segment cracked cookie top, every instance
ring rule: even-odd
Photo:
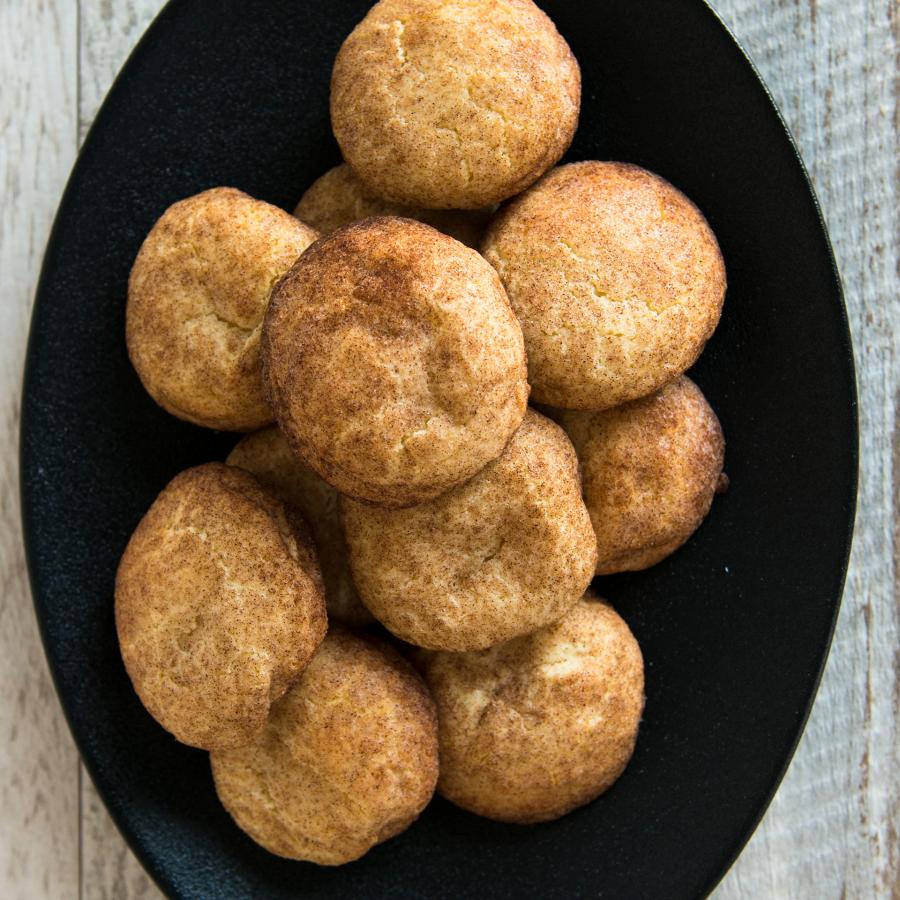
[[[304,669],[326,632],[326,617],[321,575],[311,540],[302,520],[260,485],[248,472],[213,462],[182,472],[161,492],[132,535],[118,568],[115,590],[115,618],[122,657],[137,694],[151,715],[182,743],[206,749],[239,746],[254,738],[265,726],[271,706]]]
[[[723,477],[724,439],[719,420],[699,388],[684,375],[653,395],[604,411],[557,410],[552,414],[571,438],[581,464],[585,501],[596,531],[598,551],[597,575],[649,568],[675,551],[696,531],[709,511],[715,494],[728,483]]]
[[[721,312],[726,284],[724,264],[716,239],[702,214],[680,191],[658,176],[634,165],[606,162],[581,162],[558,167],[500,212],[490,226],[482,244],[483,255],[497,269],[522,326],[528,354],[529,378],[535,400],[555,406],[584,409],[604,409],[654,392],[693,365],[717,325]]]
[[[417,658],[438,709],[440,756],[439,793],[450,801],[477,814],[502,821],[530,823],[555,819],[590,801],[610,787],[621,774],[632,755],[644,703],[644,670],[640,649],[626,622],[610,607],[589,593],[555,624],[534,633],[478,653],[421,653]]]
[[[501,456],[468,482],[434,500],[408,509],[384,509],[342,497],[341,510],[350,554],[353,577],[364,603],[391,632],[407,642],[426,648],[459,651],[485,648],[541,627],[559,618],[580,598],[595,572],[596,539],[582,498],[575,451],[560,427],[531,409]]]
[[[494,206],[473,210],[432,210],[392,203],[377,196],[359,180],[348,165],[344,163],[331,169],[315,181],[304,194],[294,212],[295,216],[325,235],[344,225],[373,216],[399,216],[414,219],[425,223],[469,246],[477,249],[486,227],[494,211]]]
[[[468,479],[499,455],[524,415],[528,392],[522,334],[495,271],[475,251],[421,223],[406,218],[370,218],[338,230],[314,243],[275,287],[266,317],[262,340],[263,374],[270,405],[293,451],[340,492],[376,503],[401,507],[433,498]]]
[[[246,746],[210,754],[217,796],[239,826],[263,847],[280,856],[331,866],[349,862],[410,826],[431,799],[438,774],[437,723],[433,701],[419,675],[391,647],[371,637],[356,636],[339,627],[331,629],[301,678],[273,708],[269,723],[263,734]]]
[[[171,205],[151,230],[140,249],[129,278],[126,333],[129,356],[145,388],[162,407],[178,417],[202,426],[237,431],[251,431],[273,420],[264,398],[259,371],[259,349],[261,325],[272,287],[318,234],[284,211],[232,188],[215,188]]]
[[[559,160],[574,136],[580,104],[580,73],[577,61],[549,18],[529,0],[380,0],[344,42],[338,54],[331,80],[331,116],[333,129],[346,161],[375,193],[395,202],[427,207],[471,209],[495,203],[522,191]]]

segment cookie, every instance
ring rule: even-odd
[[[653,393],[683,373],[697,359],[720,319],[726,284],[724,264],[715,238],[703,215],[680,191],[658,176],[631,164],[583,161],[559,167],[498,213],[482,243],[483,256],[497,268],[524,331],[534,400],[561,408],[604,409]]]
[[[312,543],[302,519],[286,508],[247,472],[214,462],[181,472],[159,495],[132,535],[119,565],[115,588],[115,620],[123,662],[139,697],[152,716],[182,743],[205,749],[239,746],[255,738],[265,727],[270,707],[305,668],[327,630],[322,580]]]
[[[699,388],[685,375],[651,396],[602,412],[556,411],[552,413],[571,438],[581,463],[584,495],[598,541],[597,575],[639,570],[654,565],[675,551],[694,533],[709,512],[715,493],[728,483],[723,474],[724,439],[720,423]]]
[[[525,189],[558,161],[570,144],[577,126],[581,89],[579,64],[549,18],[529,0],[380,0],[346,39],[336,58],[331,81],[331,123],[345,160],[373,193],[398,203],[432,208],[473,209],[496,203]]]
[[[420,662],[438,709],[441,769],[437,792],[450,801],[481,816],[513,823],[532,823],[555,819],[599,796],[618,779],[632,756],[644,703],[644,682],[642,654],[626,623],[607,605],[588,595],[557,623],[530,635],[478,653],[423,653]]]
[[[389,509],[342,498],[341,507],[354,578],[363,601],[378,620],[403,641],[427,648],[459,651],[485,648],[537,629],[561,617],[581,597],[594,573],[597,544],[582,497],[575,452],[562,430],[548,419],[531,410],[501,456],[467,483],[434,500],[406,509]]]
[[[494,210],[493,206],[475,210],[432,210],[393,203],[377,196],[359,180],[347,164],[342,164],[331,169],[315,181],[304,194],[293,214],[323,235],[328,234],[340,227],[368,217],[384,215],[405,217],[423,222],[473,248],[477,248]]]
[[[145,239],[131,270],[126,315],[126,334],[129,356],[147,392],[167,411],[194,424],[224,430],[251,431],[273,420],[263,394],[259,368],[260,327],[272,287],[317,236],[313,230],[284,211],[231,188],[214,188],[169,206]]]
[[[226,460],[227,464],[249,471],[284,502],[301,512],[313,536],[324,581],[326,606],[329,618],[354,626],[363,626],[375,620],[359,599],[350,573],[347,548],[338,514],[338,493],[299,459],[291,450],[285,438],[277,427],[273,426],[246,436],[239,441]]]
[[[239,827],[265,848],[278,856],[335,866],[358,858],[374,846],[405,830],[417,817],[432,797],[438,773],[437,725],[433,701],[420,677],[395,651],[371,638],[364,640],[339,627],[332,629],[298,682],[274,707],[264,734],[244,747],[212,752],[211,761],[217,795]]]
[[[399,506],[426,501],[469,479],[500,453],[523,417],[528,393],[522,333],[495,272],[475,251],[423,224],[408,219],[384,217],[364,220],[341,228],[312,245],[275,288],[264,323],[262,348],[264,378],[273,412],[292,449],[325,480],[342,493],[376,503]]]

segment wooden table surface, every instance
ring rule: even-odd
[[[719,900],[738,898],[900,898],[900,598],[897,579],[900,550],[900,366],[894,332],[900,325],[898,205],[900,106],[900,4],[892,0],[718,0],[718,11],[752,55],[797,139],[821,200],[843,277],[856,353],[860,394],[862,478],[853,557],[833,649],[807,730],[787,775],[760,828],[714,895]],[[79,146],[114,75],[161,4],[161,0],[0,0],[0,169],[4,197],[0,213],[0,391],[2,414],[0,459],[0,898],[155,898],[161,896],[122,841],[81,766],[48,675],[30,599],[20,537],[17,460],[18,419],[24,348],[36,278],[55,208]]]

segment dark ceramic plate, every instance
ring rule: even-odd
[[[290,209],[306,185],[338,160],[327,116],[329,70],[339,43],[366,11],[368,0],[324,4],[291,0],[176,0],[166,7],[130,59],[95,122],[67,188],[48,247],[32,324],[23,401],[22,486],[25,533],[36,608],[57,688],[85,762],[120,828],[152,876],[174,897],[540,897],[683,898],[709,892],[747,840],[774,792],[802,730],[828,648],[845,572],[855,502],[857,431],[853,359],[838,278],[820,213],[795,148],[754,69],[715,15],[699,0],[543,2],[581,62],[584,81],[581,127],[568,157],[630,160],[662,173],[698,203],[720,239],[730,277],[724,320],[693,373],[723,421],[731,486],[693,541],[662,565],[639,575],[602,580],[599,586],[633,627],[646,656],[648,702],[635,756],[623,778],[605,797],[555,823],[523,828],[481,820],[437,799],[414,827],[350,865],[333,870],[277,859],[243,836],[216,802],[205,754],[176,744],[142,709],[121,666],[112,621],[114,567],[130,533],[158,491],[181,468],[224,456],[235,437],[199,430],[164,414],[144,393],[125,355],[124,304],[128,271],[142,238],[168,203],[213,185],[231,185]]]

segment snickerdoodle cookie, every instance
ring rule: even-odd
[[[475,251],[428,226],[407,218],[371,218],[343,227],[313,244],[275,288],[265,320],[262,342],[263,375],[272,409],[294,452],[341,493],[378,503],[400,506],[428,500],[465,481],[498,456],[523,417],[528,394],[523,336],[495,271]]]
[[[604,409],[648,394],[680,375],[695,361],[719,321],[726,284],[725,269],[716,239],[700,211],[678,190],[658,176],[633,165],[605,162],[582,162],[558,167],[497,215],[483,241],[482,251],[500,274],[525,335],[533,397],[537,401],[565,408]]]
[[[350,574],[347,548],[338,514],[338,493],[297,457],[278,428],[272,426],[241,438],[227,458],[226,463],[249,471],[284,502],[301,512],[313,536],[324,580],[326,605],[329,617],[350,625],[365,625],[374,619],[359,599]]]
[[[335,61],[331,84],[331,121],[344,158],[375,193],[396,202],[425,207],[471,209],[492,204],[519,193],[558,161],[570,144],[577,125],[581,89],[579,65],[549,18],[529,0],[380,0],[345,40]]]
[[[214,188],[171,205],[148,233],[134,264],[129,278],[126,329],[129,356],[145,388],[157,403],[179,418],[207,427],[238,431],[251,431],[273,420],[264,398],[259,370],[259,345],[261,324],[273,285],[317,236],[315,231],[284,211],[231,188]]]
[[[724,439],[720,423],[698,387],[684,375],[655,394],[610,410],[595,412],[560,410],[552,412],[571,438],[581,463],[584,495],[596,533],[598,550],[597,574],[603,574],[644,569],[659,562],[683,544],[699,526],[710,509],[715,492],[724,488],[728,481],[723,477]]]
[[[304,194],[294,212],[295,216],[325,235],[344,225],[372,216],[383,215],[400,216],[421,221],[469,246],[477,248],[495,207],[472,210],[432,210],[393,203],[377,196],[359,180],[347,164],[342,164],[331,169],[315,181]]]
[[[271,704],[282,695],[307,664],[326,633],[326,616],[321,576],[310,538],[302,521],[246,472],[214,462],[187,470],[176,477],[158,497],[133,533],[117,570],[115,594],[115,617],[122,657],[137,694],[151,715],[181,742],[205,749],[237,747],[255,738],[265,726]]]
[[[237,824],[262,846],[280,856],[336,866],[361,857],[374,845],[400,833],[415,820],[433,795],[438,772],[437,725],[433,701],[420,677],[397,653],[383,643],[337,628],[330,631],[301,678],[273,708],[266,730],[248,746],[211,753],[212,769],[218,796]]]
[[[532,634],[478,653],[422,653],[418,659],[438,709],[441,768],[437,792],[452,802],[479,815],[503,821],[529,823],[555,819],[597,797],[619,777],[632,755],[644,702],[643,662],[640,649],[628,626],[611,607],[588,595],[557,623]]]
[[[468,482],[434,500],[408,509],[388,509],[342,498],[341,505],[354,578],[364,603],[391,632],[409,643],[428,648],[459,651],[485,648],[532,631],[559,618],[581,597],[594,573],[597,544],[582,497],[575,452],[561,428],[531,409],[501,456]]]

